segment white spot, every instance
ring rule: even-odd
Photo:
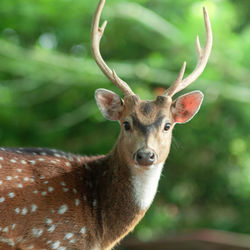
[[[38,178],[42,179],[46,178],[42,175]]]
[[[96,207],[97,203],[97,200],[93,200],[93,207]]]
[[[162,169],[164,164],[162,163],[160,164],[151,166],[149,169],[142,172],[138,174],[136,173],[132,173],[132,181],[134,192],[134,198],[136,203],[139,207],[140,209],[144,210],[149,207],[153,200],[155,196],[157,190],[158,184]]]
[[[47,194],[46,190],[45,192],[44,190],[41,194],[44,196],[48,195]]]
[[[74,234],[72,233],[67,233],[64,238],[64,240],[68,240],[74,236]]]
[[[32,235],[35,237],[39,238],[43,233],[43,229],[39,228],[33,228],[32,231]]]
[[[48,184],[48,181],[44,181],[44,184]]]
[[[42,158],[37,159],[40,161],[44,161],[46,159]]]
[[[15,159],[11,159],[10,162],[15,163],[16,163],[16,160]]]
[[[65,182],[61,182],[62,187],[63,186],[66,186],[66,183]]]
[[[53,155],[56,157],[60,157],[62,156],[56,153]]]
[[[17,169],[17,170],[20,174],[22,171],[22,169]]]
[[[48,191],[51,192],[55,191],[54,190],[54,188],[52,187],[48,187]]]
[[[30,182],[35,182],[35,178],[36,177],[32,176],[31,175]]]
[[[1,170],[2,166],[0,163],[0,168]]]
[[[83,199],[85,202],[87,199],[87,198],[84,194]]]
[[[36,162],[37,161],[33,160],[28,161],[33,165],[37,164],[36,163]]]
[[[35,212],[37,209],[37,205],[33,204],[31,204],[31,212]]]
[[[4,202],[5,198],[4,197],[0,197],[0,202]]]
[[[63,205],[59,208],[58,213],[59,214],[64,214],[67,210],[68,209],[67,205]]]
[[[18,183],[17,187],[19,188],[23,188],[23,185],[20,183]]]
[[[77,157],[77,161],[80,162],[81,162],[81,158],[79,157]]]
[[[53,241],[49,240],[48,239],[47,244],[49,244]]]
[[[5,227],[5,229],[4,227],[2,231],[4,232],[8,232],[9,228],[8,230],[8,226]]]
[[[46,218],[45,221],[46,224],[51,224],[53,222],[52,219],[48,218]]]
[[[62,246],[57,249],[59,250],[66,250],[66,247]]]
[[[33,192],[34,194],[38,194],[38,190],[34,190]]]
[[[26,248],[28,249],[33,249],[34,247],[35,246],[31,245]]]
[[[20,207],[19,209],[18,207],[13,210],[18,214],[20,213]]]
[[[55,229],[55,225],[51,225],[47,230],[48,232],[52,233]]]
[[[74,189],[73,187],[73,191],[76,195],[77,191],[75,188]]]
[[[24,160],[21,160],[21,163],[25,165],[26,164],[28,163]]]
[[[80,231],[80,233],[85,234],[86,232],[86,228],[84,227],[82,227]]]
[[[6,243],[10,246],[15,246],[15,244],[13,240],[12,239],[8,239],[0,236],[0,242]]]
[[[1,181],[3,180],[0,180],[0,184],[1,186],[3,182]]]
[[[67,162],[64,164],[68,167],[70,167],[71,166],[70,162]]]
[[[6,179],[7,180],[12,180],[12,177],[11,176],[7,176]]]
[[[11,227],[11,228],[13,231],[16,226],[16,224],[12,224]]]
[[[75,239],[71,239],[69,242],[72,244],[76,242],[76,240]]]
[[[20,177],[16,175],[16,176],[13,177],[16,179],[18,179]]]
[[[11,192],[7,195],[11,198],[13,198],[15,195],[15,193]]]
[[[0,160],[3,160],[3,157],[0,157]]]
[[[52,249],[57,249],[60,245],[60,241],[56,241],[52,244],[51,245]]]
[[[29,181],[29,178],[27,177],[22,178],[25,180],[23,181]]]
[[[63,188],[63,191],[66,192],[70,189],[67,188]]]
[[[80,202],[79,199],[75,199],[75,206],[78,206]]]
[[[26,207],[25,206],[22,210],[21,214],[24,215],[26,215],[28,211]]]
[[[55,213],[55,209],[54,211],[53,207],[50,211],[51,213]]]

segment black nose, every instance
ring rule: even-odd
[[[155,153],[151,150],[141,149],[136,152],[135,157],[136,160],[139,165],[147,166],[152,165],[155,161]]]

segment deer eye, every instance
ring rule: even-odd
[[[170,129],[171,125],[170,123],[166,123],[164,126],[164,131],[168,131]]]
[[[125,130],[128,131],[132,128],[131,127],[129,123],[130,122],[125,121],[123,124]]]

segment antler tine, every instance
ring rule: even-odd
[[[205,27],[206,31],[206,43],[204,47],[205,48],[201,48],[199,40],[199,36],[197,36],[196,41],[196,48],[198,56],[198,61],[196,66],[194,70],[190,75],[183,79],[182,80],[185,70],[186,63],[184,61],[184,63],[178,77],[171,87],[170,86],[164,94],[164,96],[169,96],[171,97],[176,93],[180,91],[185,88],[197,79],[201,74],[204,70],[208,60],[211,51],[213,38],[212,35],[212,31],[210,21],[205,7],[203,7],[203,11]]]
[[[134,93],[128,85],[128,84],[118,77],[115,73],[115,72],[110,69],[103,59],[100,52],[100,42],[106,26],[108,21],[104,21],[104,22],[100,28],[99,26],[100,22],[100,18],[103,8],[104,8],[105,0],[100,0],[98,6],[94,15],[91,34],[91,47],[93,56],[95,60],[99,67],[102,71],[107,77],[108,79],[121,89],[125,96],[130,95],[134,95]]]

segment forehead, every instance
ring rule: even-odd
[[[170,98],[161,96],[159,96],[153,101],[147,101],[141,100],[137,97],[136,96],[132,96],[129,100],[125,100],[125,106],[127,106],[127,111],[125,115],[126,117],[130,116],[132,118],[133,122],[137,123],[140,122],[146,124],[151,124],[155,122],[159,122],[160,123],[169,113],[171,102]]]

